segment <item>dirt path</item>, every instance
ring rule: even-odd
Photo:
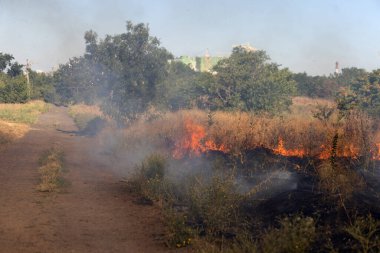
[[[119,178],[108,170],[106,162],[102,162],[91,155],[91,148],[96,145],[94,139],[87,137],[76,136],[57,131],[56,126],[69,131],[76,129],[72,121],[68,116],[65,108],[54,107],[47,113],[41,116],[38,122],[24,138],[11,145],[0,153],[0,252],[8,253],[19,252],[25,253],[30,252],[36,253],[73,252],[79,253],[92,252],[164,252],[168,251],[163,245],[161,236],[163,229],[158,217],[158,212],[154,207],[137,205],[133,203],[133,198],[127,194]],[[38,183],[38,160],[43,151],[54,145],[61,146],[65,154],[65,166],[68,170],[64,177],[70,182],[63,193],[40,193],[35,190]]]

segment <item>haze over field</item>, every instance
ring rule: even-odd
[[[310,74],[329,74],[333,72],[335,61],[339,61],[342,68],[354,66],[360,68],[364,68],[369,71],[378,68],[380,64],[380,29],[378,15],[380,8],[380,2],[375,0],[357,1],[289,1],[199,1],[176,1],[172,0],[154,1],[117,0],[109,1],[75,1],[21,0],[17,1],[0,0],[0,48],[5,52],[12,52],[18,62],[24,63],[26,59],[31,59],[32,68],[48,71],[59,64],[67,62],[70,57],[83,55],[84,49],[83,32],[93,29],[102,37],[106,34],[118,34],[125,31],[125,21],[130,20],[136,23],[140,22],[149,23],[152,34],[160,38],[162,45],[177,56],[184,55],[203,55],[208,48],[211,55],[228,55],[233,45],[248,43],[257,48],[267,51],[274,61],[296,72],[306,72]]]

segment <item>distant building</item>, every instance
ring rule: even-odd
[[[339,68],[339,64],[338,60],[335,64],[335,75],[338,75],[342,73],[340,67]]]
[[[247,52],[252,52],[257,51],[257,49],[253,47],[248,43],[246,44],[242,44],[234,46],[233,47],[233,48],[238,47],[243,49]]]
[[[196,57],[188,56],[181,56],[173,60],[177,62],[181,62],[184,64],[188,66],[192,69],[196,71],[203,72],[211,72],[211,69],[221,60],[226,58],[226,56],[210,56],[208,52],[203,56],[194,56]],[[239,47],[243,49],[247,52],[252,52],[257,51],[257,49],[253,47],[248,43],[246,44],[242,44],[234,46],[232,48]]]
[[[190,67],[192,69],[196,71],[203,72],[207,72],[211,71],[212,67],[213,67],[221,60],[225,58],[226,57],[220,56],[209,56],[206,52],[206,55],[201,57],[197,56],[193,57],[189,56],[181,56],[177,58],[174,59],[174,61],[181,62],[186,65]]]

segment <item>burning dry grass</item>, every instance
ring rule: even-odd
[[[170,112],[153,119],[137,122],[125,129],[119,130],[117,139],[123,141],[117,148],[125,154],[138,151],[138,146],[147,147],[164,155],[167,163],[159,162],[149,157],[138,167],[140,172],[131,178],[133,188],[152,203],[159,200],[169,210],[166,219],[168,226],[168,244],[174,247],[183,247],[194,242],[196,248],[200,245],[200,252],[307,252],[311,249],[322,247],[323,253],[332,247],[343,248],[345,239],[332,241],[336,236],[352,237],[364,249],[368,244],[367,226],[372,224],[356,224],[356,219],[352,214],[358,211],[362,215],[371,209],[362,209],[356,205],[356,201],[362,204],[354,195],[366,192],[366,182],[360,171],[375,160],[380,158],[375,136],[377,130],[369,117],[359,112],[352,112],[341,120],[336,113],[326,118],[309,117],[289,114],[275,117],[237,112],[208,112],[197,110],[182,110],[174,113]],[[274,175],[273,171],[280,171],[280,163],[276,159],[283,159],[290,163],[294,160],[299,161],[300,166],[289,167],[288,171],[298,168],[295,173],[296,186],[290,190],[283,188],[280,193],[257,198],[256,194],[268,180],[275,185],[277,178],[263,177],[256,181],[245,181],[246,171],[268,175]],[[223,164],[212,164],[211,174],[204,173],[199,177],[194,158],[203,153],[210,153],[199,160],[224,156]],[[195,170],[181,178],[170,174],[171,170],[185,171],[182,167]],[[333,236],[323,233],[334,226]],[[254,168],[254,163],[262,163],[261,170]],[[246,182],[248,189],[238,188]],[[241,163],[234,163],[236,157],[241,158]],[[296,156],[304,159],[285,158],[288,156]],[[313,164],[309,166],[303,163],[311,160]],[[280,218],[280,222],[276,226],[273,221]],[[325,219],[325,213],[334,217]],[[268,162],[275,164],[269,167]],[[343,230],[347,225],[350,229]],[[265,218],[270,216],[270,222]],[[373,249],[378,250],[378,245]],[[160,171],[154,173],[148,171]]]
[[[275,153],[285,156],[314,157],[325,159],[331,155],[331,141],[334,135],[338,132],[337,156],[358,158],[371,154],[372,158],[380,159],[378,145],[374,136],[373,122],[365,115],[359,112],[354,112],[344,119],[339,121],[335,118],[324,121],[313,117],[307,118],[297,115],[285,115],[278,117],[273,117],[265,115],[256,115],[240,112],[215,112],[209,113],[198,110],[185,110],[174,113],[167,113],[158,118],[148,122],[142,121],[135,124],[125,130],[124,134],[125,146],[134,146],[139,142],[146,141],[155,146],[172,148],[172,156],[179,158],[186,156],[195,156],[210,150],[217,150],[240,157],[247,151],[262,148],[271,150]]]

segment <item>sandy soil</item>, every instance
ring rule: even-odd
[[[72,131],[76,129],[72,120],[68,117],[66,108],[53,107],[49,112],[41,116],[37,124],[33,126],[28,134],[24,137],[0,152],[0,252],[8,253],[19,252],[25,253],[30,252],[36,253],[73,252],[81,253],[88,252],[171,252],[162,243],[163,226],[160,221],[159,211],[154,206],[144,206],[133,203],[134,198],[127,193],[118,176],[111,172],[106,159],[102,159],[92,154],[92,149],[96,144],[93,138],[64,133],[56,130],[57,126],[61,129]],[[64,176],[68,184],[61,193],[42,193],[35,190],[39,180],[38,169],[38,160],[42,153],[53,145],[57,145],[65,152],[65,167],[67,171]]]

